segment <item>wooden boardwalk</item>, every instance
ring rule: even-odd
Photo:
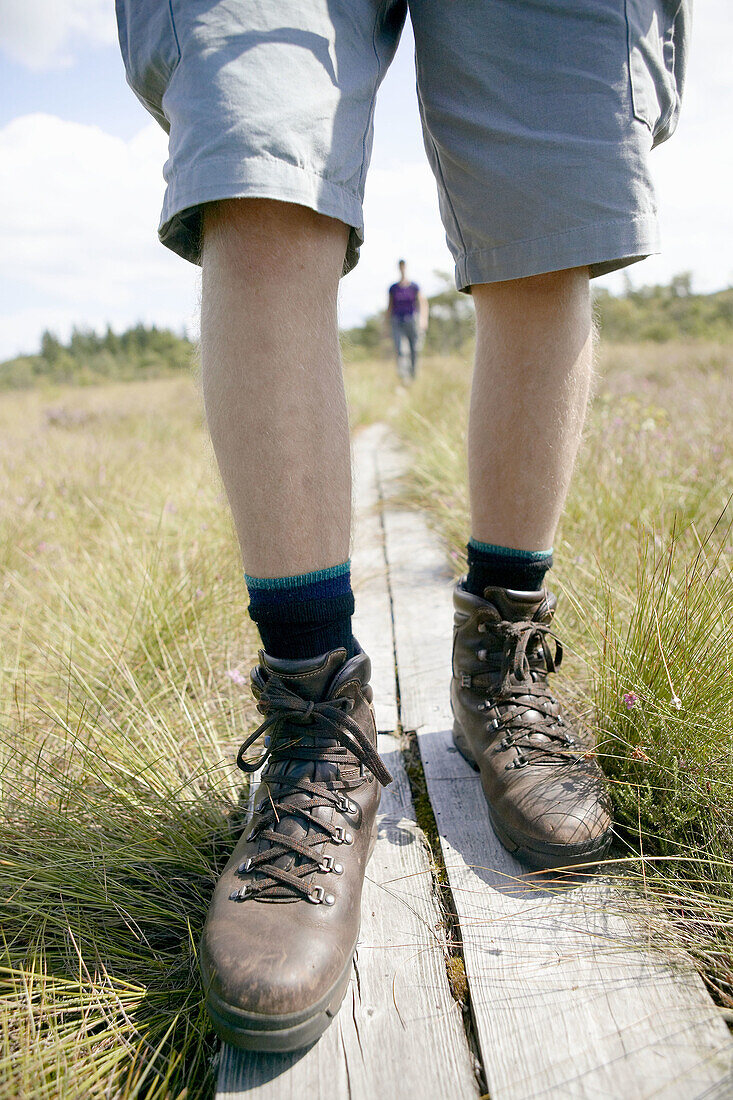
[[[383,792],[378,841],[366,876],[361,934],[351,985],[336,1021],[313,1048],[290,1055],[249,1055],[222,1047],[217,1098],[373,1100],[431,1100],[488,1096],[493,1100],[731,1100],[733,1096],[733,1041],[721,1016],[687,959],[662,956],[647,944],[646,922],[625,897],[603,881],[559,888],[541,875],[527,873],[498,843],[489,824],[478,778],[451,746],[448,695],[452,619],[451,584],[439,544],[420,516],[389,503],[403,461],[383,426],[364,429],[355,439],[355,544],[352,562],[357,594],[356,635],[371,657],[381,752],[396,781]],[[397,730],[416,733],[449,883],[441,894],[411,797]],[[471,1009],[465,1014],[453,998],[447,976],[446,907],[457,912]]]

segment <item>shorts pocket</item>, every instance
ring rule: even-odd
[[[688,23],[688,4],[683,0],[625,0],[632,107],[634,116],[650,128],[655,146],[669,137],[675,129],[679,113]]]
[[[167,130],[168,125],[164,115],[162,101],[170,79],[180,59],[180,52],[170,0],[115,0],[115,4],[120,47],[129,84],[147,108]]]

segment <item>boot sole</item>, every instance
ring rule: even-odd
[[[222,1000],[210,989],[206,996],[206,1008],[216,1033],[231,1046],[242,1050],[272,1053],[284,1053],[299,1050],[312,1045],[325,1031],[339,1011],[350,981],[353,953],[336,983],[323,999],[304,1013],[267,1016],[246,1012]]]
[[[484,791],[489,816],[494,832],[504,847],[519,861],[537,870],[548,870],[585,865],[590,869],[606,855],[612,841],[614,831],[610,828],[599,838],[577,845],[563,845],[540,841],[530,837],[498,820]],[[467,737],[456,719],[453,726],[453,741],[456,748],[473,770],[480,774],[480,769],[469,747]]]
[[[356,948],[354,948],[345,967],[332,987],[320,1001],[301,1012],[284,1015],[265,1015],[249,1012],[225,1001],[210,988],[211,982],[203,972],[206,1008],[216,1034],[233,1047],[244,1050],[271,1053],[285,1053],[309,1047],[323,1034],[338,1013],[349,985],[353,960]],[[367,865],[375,847],[378,829],[375,821],[370,842]]]

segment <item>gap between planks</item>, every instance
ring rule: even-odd
[[[539,874],[529,874],[501,847],[490,825],[479,779],[452,746],[449,697],[452,621],[452,584],[441,545],[421,515],[386,504],[384,511],[387,565],[390,575],[402,728],[416,731],[454,904],[459,918],[472,1011],[491,1100],[707,1100],[733,1097],[732,1040],[690,959],[651,949],[648,933],[649,919],[664,919],[659,909],[640,911],[627,895],[603,880],[558,890]],[[404,457],[385,437],[377,453],[381,498],[388,502],[396,479],[404,472]]]
[[[377,845],[368,866],[362,904],[362,927],[350,986],[336,1020],[311,1049],[287,1055],[248,1054],[222,1044],[216,1100],[302,1100],[303,1096],[333,1100],[444,1100],[447,1096],[477,1100],[475,1066],[466,1041],[460,1009],[450,994],[445,966],[447,948],[443,916],[435,892],[430,854],[422,832],[418,827],[398,738],[393,734],[398,725],[393,636],[375,458],[386,437],[383,426],[375,426],[359,433],[354,442],[355,545],[352,561],[357,601],[356,634],[372,661],[379,750],[395,781],[382,792]]]

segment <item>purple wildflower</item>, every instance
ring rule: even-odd
[[[634,691],[628,691],[623,694],[623,701],[626,706],[629,710],[633,709],[638,703],[638,697]]]

